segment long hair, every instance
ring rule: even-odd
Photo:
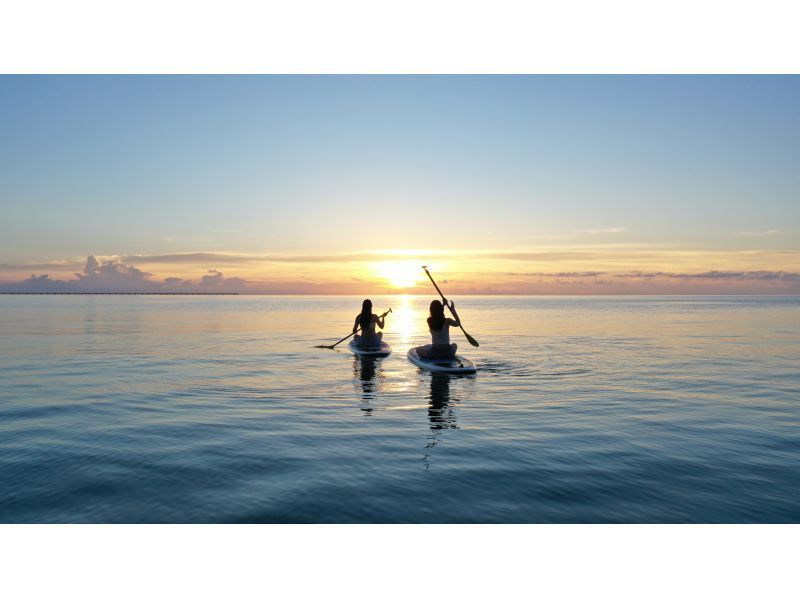
[[[438,300],[433,300],[430,305],[430,316],[427,320],[430,330],[441,330],[444,324],[444,305]]]
[[[365,299],[362,304],[362,309],[361,313],[359,317],[359,322],[362,329],[367,329],[367,328],[371,322],[372,314],[372,303],[370,299]]]

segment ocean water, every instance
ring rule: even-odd
[[[385,334],[395,353],[383,360],[360,360],[347,351],[312,348],[348,334],[361,297],[0,296],[0,522],[526,522],[800,522],[800,297],[469,297],[456,302],[466,328],[482,345],[474,349],[454,330],[453,339],[480,369],[475,376],[448,377],[419,370],[404,357],[407,348],[426,342],[426,297],[373,297],[376,313],[392,307]]]

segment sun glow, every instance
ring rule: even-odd
[[[397,289],[407,289],[415,286],[423,280],[424,273],[419,262],[410,261],[401,261],[381,262],[374,265],[376,275],[386,281],[390,287]]]

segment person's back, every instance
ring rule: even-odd
[[[430,306],[430,316],[427,321],[431,335],[432,343],[424,348],[422,357],[434,359],[445,358],[451,358],[455,356],[457,349],[457,345],[450,342],[449,328],[452,326],[457,327],[461,325],[452,303],[450,307],[457,319],[446,318],[444,315],[444,307],[442,303],[437,300],[433,300]]]
[[[354,337],[359,347],[365,348],[370,347],[380,346],[382,339],[382,332],[375,332],[376,325],[382,329],[384,327],[385,317],[380,317],[372,313],[372,304],[369,299],[365,299],[362,304],[362,310],[360,314],[356,316],[353,329]],[[356,334],[360,329],[362,334]]]
[[[376,324],[375,319],[376,317],[373,313],[372,316],[369,320],[366,326],[359,322],[361,328],[360,335],[358,335],[358,339],[359,346],[371,346],[380,344],[380,337],[376,331]]]
[[[430,317],[429,320],[429,324],[432,340],[432,344],[435,345],[450,346],[450,340],[449,329],[453,321],[448,318],[445,318],[440,329],[436,330],[430,328]]]

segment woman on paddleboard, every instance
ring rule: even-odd
[[[420,356],[426,359],[446,359],[455,357],[457,349],[457,344],[450,342],[449,327],[460,327],[461,323],[452,300],[449,303],[449,307],[456,319],[446,318],[444,314],[444,305],[438,300],[433,300],[430,305],[430,316],[427,320],[432,339],[432,344],[424,347],[420,347],[417,351]]]
[[[372,313],[372,303],[370,299],[365,299],[362,304],[362,311],[355,319],[353,331],[355,335],[354,339],[360,348],[369,347],[377,347],[381,345],[382,336],[383,332],[376,332],[375,328],[376,324],[382,330],[385,324],[385,315],[380,317]],[[361,328],[361,334],[355,334]]]

